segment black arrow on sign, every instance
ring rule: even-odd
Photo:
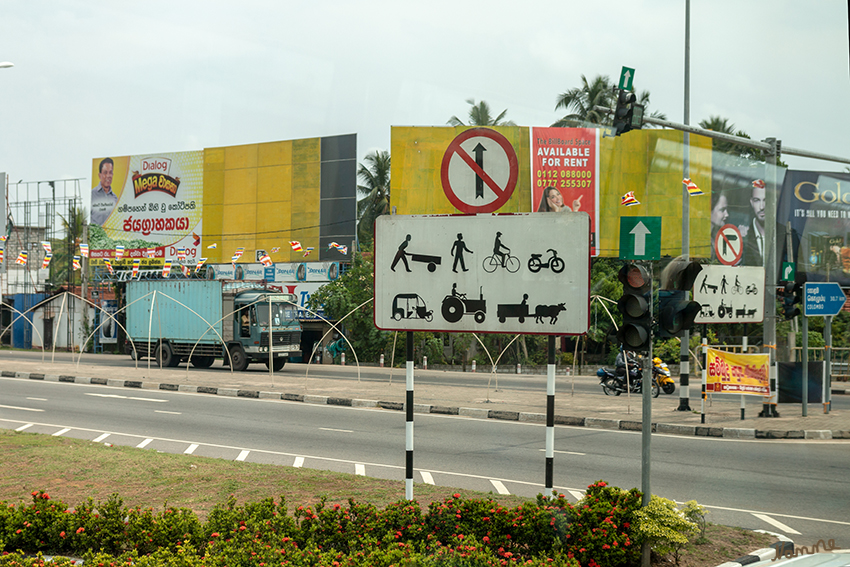
[[[483,152],[487,151],[485,147],[479,142],[473,150],[475,157],[476,164],[483,170]],[[484,197],[484,181],[480,175],[476,174],[476,185],[475,198]]]

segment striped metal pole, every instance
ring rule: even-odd
[[[406,447],[406,457],[405,496],[406,500],[413,500],[413,429],[414,381],[413,340],[413,332],[408,331],[406,334],[406,352],[407,356],[406,367],[406,425],[405,429]]]
[[[545,487],[548,493],[553,490],[554,435],[554,414],[555,392],[555,336],[550,334],[548,345],[547,388],[546,423],[545,462]]]

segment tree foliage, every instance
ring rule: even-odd
[[[507,109],[502,111],[498,116],[493,118],[490,107],[487,102],[483,100],[476,104],[474,99],[467,99],[466,102],[472,106],[469,112],[469,126],[513,126],[517,125],[513,121],[503,120],[507,112]],[[452,126],[464,126],[466,124],[456,116],[452,116],[447,123]]]
[[[358,235],[359,241],[367,246],[371,245],[374,237],[373,230],[374,223],[378,216],[390,214],[390,193],[391,161],[390,152],[378,150],[370,153],[365,157],[366,164],[360,163],[357,174],[362,184],[357,186],[358,193],[363,197],[358,203]]]

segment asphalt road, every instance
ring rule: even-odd
[[[0,379],[0,427],[36,433],[67,436],[170,452],[332,470],[404,481],[405,423],[401,412],[275,401],[4,378]],[[652,492],[681,502],[693,499],[710,508],[712,522],[785,533],[800,543],[832,538],[841,547],[850,547],[850,495],[844,475],[850,451],[847,441],[758,441],[670,436],[652,435]],[[541,425],[418,413],[415,417],[415,481],[484,491],[505,492],[531,497],[543,491],[545,430]],[[576,498],[587,485],[600,479],[621,487],[641,486],[641,441],[639,433],[583,428],[557,427],[555,435],[555,488]]]

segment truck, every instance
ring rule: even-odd
[[[199,368],[208,368],[218,359],[235,371],[244,371],[250,363],[262,363],[275,371],[282,370],[289,356],[300,356],[301,326],[297,318],[297,300],[296,295],[268,289],[261,284],[200,280],[144,280],[127,282],[126,291],[126,323],[128,340],[125,350],[134,359],[150,357],[161,367],[175,367],[185,360]]]

